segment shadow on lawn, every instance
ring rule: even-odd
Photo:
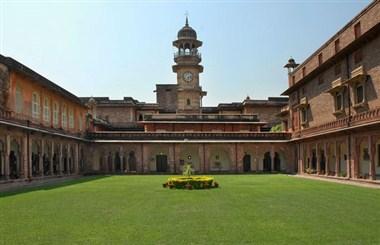
[[[95,176],[86,176],[76,179],[65,179],[49,182],[39,184],[41,185],[33,186],[23,186],[15,187],[9,190],[6,190],[2,192],[0,192],[0,198],[21,194],[27,193],[35,191],[46,190],[50,190],[63,187],[84,183],[88,182],[102,179],[110,177],[110,176],[101,175],[97,175]]]

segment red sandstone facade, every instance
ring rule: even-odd
[[[216,172],[285,172],[372,181],[380,174],[380,98],[380,1],[374,1],[303,63],[298,66],[292,58],[286,66],[289,70],[289,88],[282,94],[290,97],[271,97],[266,100],[254,100],[249,98],[237,103],[220,104],[214,107],[202,106],[202,98],[208,94],[202,90],[199,74],[203,71],[199,49],[202,43],[188,23],[178,32],[178,38],[172,43],[178,50],[174,58],[173,72],[177,73],[177,81],[173,84],[160,84],[156,86],[157,103],[144,103],[129,97],[118,100],[111,100],[106,97],[85,97],[79,98],[11,58],[0,56],[0,182],[5,183],[24,180],[87,173],[179,173],[185,163],[191,163],[197,173]],[[280,132],[269,132],[282,124]]]

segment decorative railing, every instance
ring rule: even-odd
[[[298,137],[311,135],[341,128],[347,128],[351,126],[357,126],[362,125],[366,123],[376,122],[376,121],[380,122],[380,108],[377,108],[372,110],[359,113],[350,117],[348,116],[345,117],[337,120],[322,124],[317,126],[304,129],[300,131],[294,132],[293,131],[292,137]]]
[[[189,57],[187,56],[195,57],[201,59],[201,54],[199,52],[189,51],[179,51],[174,53],[174,57],[175,59],[181,57]]]
[[[144,121],[211,121],[230,122],[234,121],[243,122],[258,122],[259,120],[257,115],[255,114],[246,115],[242,114],[187,114],[148,114],[144,115]]]
[[[290,133],[257,132],[193,132],[92,132],[87,135],[88,139],[93,140],[153,140],[185,140],[183,141],[190,140],[274,140],[272,141],[281,140],[290,140]]]
[[[375,121],[380,121],[380,108],[377,108],[375,109],[357,114],[351,117],[350,125],[355,126],[362,124],[363,122],[366,123],[367,123]]]

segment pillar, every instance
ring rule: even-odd
[[[145,159],[144,150],[144,145],[145,144],[141,143],[140,148],[140,161],[139,161],[135,164],[139,164],[139,166],[136,166],[136,170],[139,171],[141,171],[142,174],[144,171],[144,163]]]
[[[44,176],[44,170],[43,157],[45,153],[45,140],[43,139],[42,138],[40,142],[41,144],[41,151],[38,156],[39,156],[39,167],[40,175],[43,176]]]
[[[300,143],[298,145],[297,143],[298,151],[298,156],[296,156],[298,160],[298,174],[303,174],[304,172],[305,166],[304,155],[305,157],[304,151],[305,149],[304,144]]]
[[[26,135],[23,138],[22,150],[23,152],[19,155],[21,156],[22,154],[22,163],[20,160],[20,178],[32,177],[31,166],[30,162],[31,156],[31,144],[28,144],[28,136]],[[25,133],[27,134],[29,133]],[[29,155],[28,153],[29,151]]]
[[[376,171],[375,160],[375,156],[376,152],[375,145],[373,143],[372,137],[370,134],[368,137],[368,149],[370,158],[369,169],[369,177],[371,180],[375,180],[376,178],[375,169]]]
[[[111,153],[111,172],[114,173],[115,173],[115,163],[114,165],[115,161],[115,154],[117,153],[113,152],[115,153]]]
[[[74,172],[75,174],[79,174],[79,143],[77,143],[75,144],[74,163]]]
[[[175,163],[175,147],[173,147],[174,143],[173,145],[169,146],[168,153],[168,162],[169,172],[174,173],[175,173],[174,165]]]
[[[270,153],[271,157],[271,172],[275,171],[274,170],[274,164],[275,156],[274,147],[272,144]]]
[[[238,165],[237,163],[238,168],[237,172],[243,172],[243,162],[244,152],[244,148],[243,144],[237,144],[236,142],[237,148],[237,159]],[[252,171],[252,167],[251,165],[251,169]],[[252,157],[251,160],[252,162]]]
[[[205,166],[205,157],[204,146],[204,142],[203,144],[199,144],[198,147],[198,153],[200,161],[200,172],[204,173],[207,172]]]
[[[339,167],[340,161],[339,162],[340,157],[340,150],[338,146],[339,146],[339,144],[336,140],[335,142],[334,152],[335,158],[335,176],[337,177],[340,171],[340,165]]]
[[[59,175],[63,175],[63,168],[64,170],[63,165],[63,144],[61,143],[59,143],[59,172],[58,170],[59,174]]]
[[[54,175],[53,159],[54,155],[54,142],[52,139],[51,145],[50,160],[50,175]]]
[[[346,163],[345,161],[346,166],[347,178],[352,178],[352,172],[351,168],[353,155],[353,149],[351,147],[350,136],[349,134],[346,138],[346,150],[347,148],[346,157]]]
[[[120,168],[122,173],[126,173],[125,172],[127,164],[124,165],[124,161],[126,164],[126,160],[127,161],[125,152],[122,148],[121,146],[120,148]]]
[[[320,156],[319,152],[318,143],[316,143],[316,154],[317,168],[317,173],[319,176],[320,172]]]
[[[5,164],[5,179],[9,179],[10,171],[10,164],[9,159],[11,144],[11,140],[10,135],[6,135],[6,139],[5,154],[4,160]]]

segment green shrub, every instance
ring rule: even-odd
[[[170,177],[163,185],[164,188],[169,187],[169,188],[184,189],[190,189],[188,190],[195,189],[199,189],[216,188],[219,186],[217,182],[215,182],[213,178],[208,176],[182,176],[180,177]]]

